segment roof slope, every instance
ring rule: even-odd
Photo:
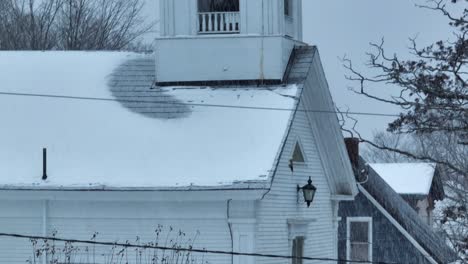
[[[298,89],[297,85],[258,87],[247,86],[218,88],[200,87],[154,87],[154,56],[115,52],[0,52],[0,68],[1,92],[43,95],[51,95],[56,97],[0,95],[0,118],[2,125],[0,132],[0,187],[5,188],[97,188],[101,189],[124,188],[168,188],[190,186],[228,186],[240,182],[266,182],[271,171],[289,125],[292,114],[297,104]],[[48,181],[42,181],[42,147],[48,148]]]
[[[369,164],[398,194],[418,194],[425,195],[429,194],[435,171],[436,164],[428,163],[376,163],[372,164]]]
[[[343,135],[340,128],[335,106],[332,99],[327,81],[321,63],[319,53],[316,47],[312,46],[302,46],[294,49],[292,58],[286,74],[286,79],[288,83],[303,83],[301,99],[304,109],[300,108],[298,109],[305,111],[309,123],[315,140],[319,156],[332,193],[336,198],[343,199],[348,199],[352,198],[357,194],[357,190],[353,172],[345,146]]]
[[[391,188],[379,175],[372,167],[368,166],[363,159],[360,159],[360,171],[366,171],[367,181],[362,185],[371,196],[407,231],[438,263],[448,263],[456,259],[456,255],[447,245],[442,238],[437,235],[431,228],[430,226],[423,222],[414,210],[405,202],[402,197]]]

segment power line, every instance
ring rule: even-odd
[[[261,110],[284,111],[295,111],[295,109],[286,108],[270,107],[246,106],[227,105],[217,104],[194,103],[190,102],[162,101],[153,101],[155,102],[148,101],[125,99],[106,98],[92,97],[78,96],[58,95],[31,93],[5,92],[0,92],[0,95],[15,96],[37,97],[63,99],[80,100],[103,101],[134,103],[158,104],[175,105],[192,106],[205,107],[228,108],[242,109],[249,110]],[[309,109],[297,109],[297,111],[305,112],[324,113],[342,114],[355,115],[372,116],[393,117],[397,117],[400,115],[394,114],[379,113],[363,112],[353,112],[351,111],[347,112],[327,110]],[[140,96],[142,97],[151,98],[156,98],[151,96]]]
[[[154,249],[174,251],[180,252],[192,252],[199,253],[238,256],[263,257],[266,258],[289,259],[297,259],[319,261],[327,261],[351,263],[383,264],[400,264],[395,262],[385,262],[367,261],[351,260],[327,258],[301,257],[288,256],[272,254],[250,253],[246,253],[231,251],[213,250],[190,248],[160,246],[156,245],[138,245],[129,243],[107,242],[102,242],[91,240],[67,239],[55,237],[39,236],[26,235],[10,233],[0,233],[0,237],[8,237],[28,239],[71,243],[86,244],[110,246],[117,246],[127,248],[131,248]]]

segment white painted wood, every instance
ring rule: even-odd
[[[285,144],[283,153],[279,158],[279,165],[273,180],[271,191],[258,204],[257,240],[256,244],[258,253],[291,255],[290,228],[291,224],[296,227],[292,230],[302,230],[301,235],[305,236],[304,255],[311,257],[336,258],[336,241],[337,231],[332,222],[333,209],[329,184],[321,163],[316,144],[316,140],[313,136],[310,124],[307,119],[305,112],[298,111],[293,121],[290,132]],[[298,202],[298,194],[295,186],[306,184],[310,175],[317,189],[316,198],[309,209],[304,202]],[[294,172],[289,169],[288,162],[298,137],[301,142],[303,151],[307,157],[306,163],[302,166],[296,166]],[[285,263],[284,260],[257,258],[255,263]],[[310,107],[301,102],[299,109]],[[306,224],[306,231],[303,230]]]
[[[189,204],[164,202],[158,203],[150,202],[82,201],[60,201],[56,200],[48,201],[48,206],[44,208],[45,202],[40,200],[32,201],[0,201],[0,232],[36,235],[50,235],[57,230],[57,237],[83,239],[90,240],[95,232],[99,232],[97,241],[114,241],[140,243],[155,241],[155,230],[160,223],[166,227],[165,237],[170,226],[174,229],[170,238],[175,239],[179,230],[183,231],[186,235],[184,241],[197,236],[196,243],[193,247],[228,251],[232,250],[228,224],[226,205],[226,201],[214,202],[193,202]],[[1,237],[0,242],[0,263],[18,264],[23,263],[32,255],[33,249],[28,239],[6,238]],[[231,257],[223,255],[211,255],[204,258],[212,263],[230,264]],[[239,222],[231,221],[243,236],[247,233],[240,227],[248,226],[255,226],[255,222]],[[108,253],[109,247],[99,247],[98,253]],[[248,240],[253,242],[253,232],[248,233]],[[242,203],[237,205],[237,210],[241,211]],[[136,241],[136,236],[140,237],[140,242]],[[240,237],[241,241],[245,241],[245,237]],[[81,194],[86,196],[86,191]],[[159,242],[164,245],[164,240]]]
[[[156,59],[156,77],[158,82],[188,82],[192,81],[257,80],[265,79],[270,80],[282,80],[290,54],[295,44],[302,44],[283,36],[276,35],[264,36],[251,34],[247,35],[239,34],[235,36],[228,34],[203,34],[195,36],[180,36],[172,38],[164,37],[157,39]],[[204,29],[210,31],[212,29]]]
[[[311,126],[311,130],[316,140],[316,144],[322,166],[324,168],[326,176],[330,182],[330,186],[333,195],[339,195],[335,197],[347,196],[352,200],[357,193],[353,172],[345,146],[343,137],[336,114],[334,113],[335,107],[332,99],[321,63],[318,51],[316,51],[312,59],[312,65],[305,84],[308,89],[304,89],[303,102],[311,109],[319,109],[332,112],[307,112],[307,119]]]
[[[347,234],[346,239],[346,252],[347,260],[352,260],[351,257],[351,236],[350,232],[351,228],[351,223],[354,222],[364,222],[368,224],[368,243],[369,241],[368,248],[368,261],[372,261],[373,260],[372,245],[373,241],[372,236],[373,232],[372,230],[373,226],[373,222],[372,217],[347,217],[346,224],[347,228],[346,229]]]
[[[284,0],[239,0],[240,6],[239,14],[240,30],[240,34],[257,34],[261,35],[264,31],[268,35],[286,35],[284,30],[281,26],[284,22],[284,8],[283,4]],[[160,9],[162,14],[160,22],[161,31],[161,36],[178,36],[198,34],[190,30],[193,22],[197,23],[192,19],[199,11],[197,7],[196,0],[160,0]],[[297,28],[292,31],[298,32],[301,27],[302,20],[297,15],[302,12],[302,6],[298,0],[293,0],[291,15],[297,22],[292,25]],[[291,37],[297,40],[301,41],[302,37],[298,34]]]
[[[294,0],[289,20],[286,24],[282,0],[239,0],[240,5],[239,12],[216,12],[204,13],[199,11],[196,5],[190,3],[195,0],[160,0],[161,18],[160,22],[161,32],[160,37],[156,39],[156,63],[157,81],[161,83],[168,82],[211,81],[236,80],[279,80],[283,78],[289,56],[294,44],[302,41],[301,27],[302,19],[299,15],[302,11],[302,5]],[[205,38],[207,35],[223,36],[221,38]]]
[[[233,251],[237,252],[250,253],[255,253],[255,229],[256,219],[229,219],[229,222],[231,225],[233,236]],[[255,262],[254,257],[244,256],[233,256],[233,264],[254,264]]]
[[[201,12],[197,14],[199,19],[198,23],[202,25],[199,29],[198,34],[208,34],[239,33],[240,31],[238,27],[240,20],[240,12]]]
[[[43,212],[43,201],[26,201],[6,202],[0,200],[0,232],[5,233],[17,233],[29,235],[42,235],[43,225],[43,220],[42,216]],[[23,264],[32,257],[33,248],[31,242],[27,239],[22,239],[2,237],[0,239],[0,263],[10,264]],[[39,264],[42,260],[41,257],[37,258]]]
[[[290,241],[297,237],[302,237],[307,238],[308,232],[308,227],[309,223],[314,222],[317,220],[315,219],[287,219],[288,227],[288,237]]]
[[[256,200],[263,196],[266,187],[258,188],[253,188],[249,190],[239,190],[227,189],[191,191],[187,190],[169,191],[133,191],[132,189],[115,191],[88,191],[86,196],[82,191],[38,190],[2,190],[0,193],[0,201],[16,201],[21,200],[25,201],[32,200],[59,200],[82,201],[171,201],[175,202],[198,201],[216,201],[232,199],[241,200]]]

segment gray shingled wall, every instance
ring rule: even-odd
[[[360,192],[354,201],[346,201],[340,203],[339,211],[339,215],[342,219],[339,225],[338,234],[338,255],[340,259],[346,259],[346,217],[372,217],[373,221],[373,261],[379,262],[402,263],[412,263],[429,264],[430,262],[412,245],[390,221],[363,195]],[[344,264],[346,262],[339,262]]]

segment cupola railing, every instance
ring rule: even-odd
[[[240,32],[240,12],[198,12],[198,21],[199,27],[198,34],[235,34]]]

